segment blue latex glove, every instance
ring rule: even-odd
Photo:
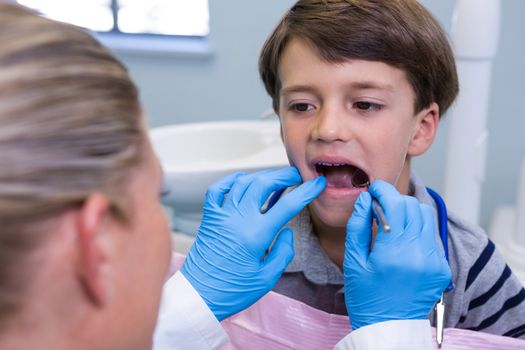
[[[277,192],[301,182],[301,178],[296,168],[291,167],[277,170],[269,170],[248,175],[242,174],[235,174],[219,181],[208,189],[204,206],[202,222],[195,241],[181,270],[184,275],[204,300],[216,317],[220,321],[250,306],[273,288],[280,276],[294,256],[292,231],[286,228],[275,238],[284,225],[322,191],[326,184],[325,177],[320,177],[306,182],[280,198],[263,214],[260,209],[273,191]],[[270,252],[266,255],[267,250],[275,239]]]
[[[356,201],[353,214],[347,225],[346,246],[344,262],[345,288],[345,300],[350,319],[351,327],[355,330],[361,327],[379,322],[391,320],[425,319],[451,280],[451,272],[447,262],[435,239],[434,213],[432,207],[420,203],[413,197],[401,195],[392,185],[377,179],[369,186],[369,192],[362,192]],[[391,227],[390,233],[385,233],[380,226],[371,252],[371,231],[373,214],[372,203],[372,196],[378,200]]]

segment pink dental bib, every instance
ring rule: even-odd
[[[241,350],[248,349],[253,350],[310,349],[314,350],[331,349],[351,331],[347,316],[330,314],[313,308],[301,302],[276,293],[270,292],[251,307],[221,323],[231,339],[220,350]],[[450,328],[445,330],[443,350],[525,350],[525,341],[508,337],[498,336],[486,333],[470,331],[461,329]],[[174,273],[182,264],[185,257],[179,254],[174,254],[170,274]],[[435,329],[433,329],[434,338],[435,340]]]

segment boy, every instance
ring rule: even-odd
[[[328,184],[324,192],[290,223],[295,235],[296,255],[274,290],[329,313],[346,314],[342,268],[347,220],[351,215],[356,198],[374,179],[382,179],[394,184],[402,194],[409,194],[421,202],[437,207],[421,179],[410,171],[410,158],[424,153],[432,144],[440,118],[458,95],[458,82],[452,50],[442,29],[429,12],[415,0],[299,0],[286,14],[263,46],[259,63],[260,74],[281,122],[283,139],[290,162],[298,168],[304,181],[321,174],[326,176]],[[468,225],[450,212],[448,219],[450,262],[455,289],[445,294],[446,313],[445,326],[470,329],[514,337],[525,337],[525,291],[480,228]]]

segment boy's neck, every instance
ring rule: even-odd
[[[346,227],[334,227],[327,225],[319,220],[311,211],[311,218],[314,232],[318,238],[321,246],[331,260],[342,270],[345,250],[345,245]],[[398,181],[396,187],[399,192],[404,195],[408,194],[410,175],[410,163],[408,159],[405,163]],[[377,228],[374,224],[372,235],[373,239],[374,239],[377,232]]]
[[[397,190],[403,195],[408,195],[409,190],[410,176],[410,159],[407,159],[405,162],[398,181],[396,185]]]
[[[335,227],[327,225],[318,219],[318,217],[310,211],[313,229],[319,240],[321,246],[329,258],[342,270],[342,266],[343,266],[346,229],[341,227]]]

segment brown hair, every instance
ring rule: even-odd
[[[47,223],[66,209],[81,205],[88,196],[95,192],[105,193],[113,202],[113,208],[120,218],[125,218],[126,210],[122,202],[122,188],[130,169],[140,163],[144,135],[142,114],[137,90],[124,66],[84,30],[70,25],[43,18],[20,6],[0,3],[0,282],[0,323],[21,307],[23,294],[31,282],[26,273],[33,268],[28,262],[29,257],[52,230],[45,228]]]
[[[435,102],[439,105],[440,116],[445,113],[458,94],[458,81],[453,54],[443,29],[428,11],[415,0],[300,0],[286,13],[263,46],[259,60],[259,72],[268,94],[272,97],[274,110],[278,113],[279,103],[280,83],[278,70],[281,57],[285,47],[293,38],[305,40],[317,50],[321,58],[329,62],[339,63],[350,58],[383,62],[404,70],[417,98],[414,107],[416,113]]]

